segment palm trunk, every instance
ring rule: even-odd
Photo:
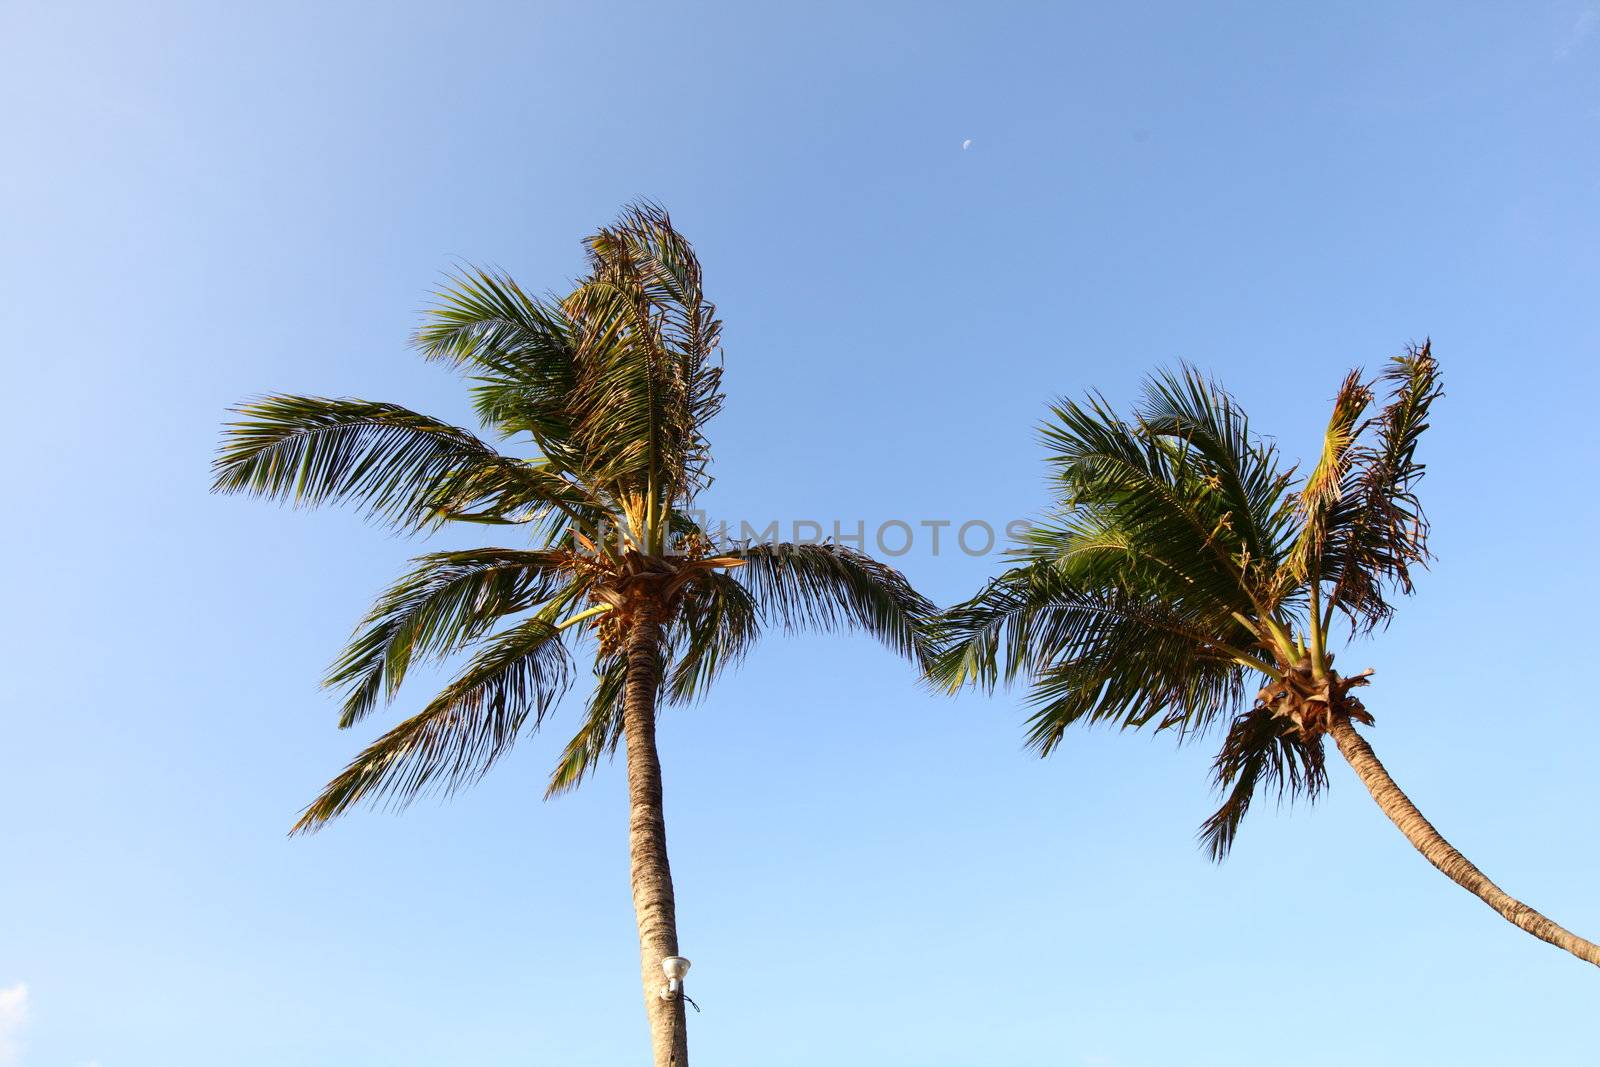
[[[660,675],[661,622],[650,604],[635,612],[626,645],[627,671],[624,699],[624,725],[630,805],[631,883],[639,937],[644,1001],[650,1028],[655,1067],[688,1067],[683,1000],[679,996],[665,1001],[660,995],[667,982],[660,961],[678,954],[675,903],[666,843],[660,764],[656,746],[656,704]]]
[[[1342,753],[1384,813],[1420,853],[1451,880],[1471,892],[1512,923],[1536,937],[1566,951],[1587,962],[1600,966],[1600,946],[1571,933],[1529,906],[1505,893],[1439,834],[1391,778],[1368,744],[1347,719],[1336,717],[1329,729]]]

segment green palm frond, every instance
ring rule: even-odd
[[[348,728],[371,712],[382,698],[392,701],[410,665],[419,658],[438,658],[465,647],[488,632],[504,617],[537,606],[554,597],[571,579],[569,556],[555,552],[490,548],[427,554],[413,560],[415,567],[380,596],[325,679],[326,687],[346,690],[339,725]]]
[[[667,212],[657,204],[644,201],[625,210],[615,225],[605,228],[591,240],[591,261],[597,281],[613,280],[637,285],[662,324],[654,334],[664,353],[676,362],[675,378],[683,383],[683,399],[691,426],[703,427],[717,414],[722,403],[720,363],[712,359],[719,350],[722,325],[714,305],[704,295],[700,262],[692,247],[675,228]]]
[[[1059,643],[1041,639],[1043,631],[1059,629],[1050,622],[1075,614],[1080,593],[1073,588],[1053,559],[1013,568],[990,582],[974,597],[944,611],[935,624],[935,653],[928,668],[929,679],[953,693],[968,684],[991,692],[999,682],[1012,683],[1020,674],[1042,671],[1062,650]]]
[[[561,633],[548,619],[536,616],[492,639],[455,680],[421,711],[378,738],[329,783],[302,815],[292,832],[310,832],[359,803],[387,801],[400,807],[432,789],[449,793],[480,778],[511,746],[529,722],[534,730],[569,685],[571,661],[561,643]]]
[[[1215,637],[1202,620],[1187,619],[1169,603],[1158,599],[1139,599],[1123,591],[1102,589],[1059,596],[1049,608],[1037,614],[1028,638],[1037,662],[1026,738],[1028,745],[1047,755],[1074,723],[1107,723],[1121,729],[1136,729],[1153,723],[1158,730],[1175,728],[1184,733],[1204,729],[1244,697],[1244,654]]]
[[[733,550],[725,554],[743,563],[731,572],[748,591],[764,617],[775,617],[787,631],[810,629],[830,631],[846,626],[862,629],[894,651],[926,667],[934,653],[930,626],[935,607],[915,590],[897,570],[852,549],[835,544],[764,543]]]
[[[1028,698],[1033,710],[1027,719],[1026,744],[1046,756],[1055,749],[1069,727],[1079,724],[1106,723],[1120,729],[1136,729],[1153,724],[1156,730],[1177,729],[1182,734],[1204,730],[1242,700],[1245,690],[1243,669],[1223,655],[1204,651],[1182,635],[1132,619],[1101,622],[1079,653],[1040,670]]]
[[[1389,402],[1365,428],[1375,440],[1360,447],[1345,483],[1321,558],[1321,572],[1332,584],[1328,607],[1341,609],[1358,629],[1369,630],[1385,622],[1393,612],[1383,593],[1390,585],[1409,595],[1413,589],[1411,569],[1428,561],[1428,522],[1415,489],[1426,468],[1415,456],[1420,436],[1426,430],[1432,405],[1442,394],[1437,364],[1427,343],[1395,358],[1380,380],[1390,386]]]
[[[616,497],[644,497],[647,511],[644,522],[659,531],[667,511],[688,502],[704,484],[708,449],[703,429],[721,406],[720,367],[715,362],[721,327],[699,284],[699,265],[690,246],[673,228],[665,212],[648,204],[635,206],[589,240],[589,274],[561,306],[569,318],[581,326],[577,351],[578,376],[573,399],[573,436],[597,481],[612,486]]]
[[[968,683],[987,689],[1025,673],[1034,678],[1036,711],[1031,720],[1030,744],[1048,751],[1068,725],[1078,721],[1115,721],[1124,728],[1141,726],[1155,719],[1164,727],[1197,728],[1210,722],[1242,692],[1243,669],[1251,664],[1250,635],[1236,620],[1186,616],[1171,600],[1146,594],[1142,596],[1110,583],[1078,586],[1049,559],[1011,570],[987,585],[976,598],[945,611],[937,627],[938,651],[929,668],[930,678],[953,691]]]
[[[1067,402],[1056,405],[1042,433],[1062,496],[1063,518],[1069,526],[1082,516],[1097,530],[1116,532],[1130,547],[1124,565],[1139,568],[1144,581],[1164,583],[1173,593],[1248,614],[1262,610],[1269,561],[1254,556],[1251,541],[1240,530],[1266,529],[1273,521],[1268,514],[1247,519],[1236,514],[1210,463],[1184,439],[1118,418],[1100,398],[1085,403]]]
[[[501,458],[460,470],[440,480],[433,490],[432,505],[435,516],[442,520],[503,524],[545,525],[552,537],[568,526],[592,530],[605,523],[610,512],[606,503],[572,480],[562,475],[554,465]]]
[[[667,637],[671,665],[667,673],[666,690],[673,703],[688,703],[703,696],[723,670],[741,660],[760,634],[760,612],[755,601],[745,587],[730,574],[719,572],[709,572],[699,576],[688,587]]]
[[[1372,401],[1372,389],[1361,380],[1361,371],[1352,370],[1337,392],[1319,459],[1299,494],[1298,505],[1302,521],[1301,531],[1288,562],[1288,571],[1296,581],[1319,580],[1321,558],[1327,544],[1330,526],[1338,522],[1338,511],[1352,466],[1359,456],[1357,445],[1361,432],[1360,418]]]
[[[1294,474],[1279,469],[1275,447],[1251,435],[1247,416],[1221,387],[1192,368],[1184,367],[1180,373],[1163,373],[1149,380],[1139,418],[1145,433],[1181,442],[1200,471],[1200,480],[1217,496],[1220,507],[1241,547],[1245,570],[1268,568],[1283,558],[1293,535],[1293,512],[1285,496]]]
[[[585,719],[579,730],[566,745],[548,781],[545,798],[549,799],[577,788],[598,765],[601,759],[613,755],[621,743],[623,732],[623,712],[622,703],[626,681],[626,662],[622,656],[612,655],[603,658],[596,668],[595,688],[589,700]]]
[[[557,300],[532,298],[505,274],[470,267],[451,277],[428,310],[414,341],[425,357],[468,367],[474,378],[473,397],[478,416],[503,434],[528,433],[544,455],[564,469],[576,474],[583,466],[581,455],[571,448],[572,396],[577,380],[578,327],[568,319]]]
[[[1324,746],[1320,736],[1308,740],[1298,735],[1291,725],[1264,707],[1253,708],[1236,717],[1213,764],[1214,782],[1225,795],[1223,804],[1201,827],[1199,837],[1213,860],[1220,861],[1227,856],[1258,788],[1274,788],[1278,800],[1302,798],[1313,802],[1327,786]]]
[[[511,462],[469,432],[393,404],[302,396],[271,396],[234,409],[241,418],[228,425],[223,447],[214,463],[214,490],[226,493],[246,493],[306,505],[350,501],[404,526],[418,526],[434,518],[442,490],[481,469]]]

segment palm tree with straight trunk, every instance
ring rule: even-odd
[[[469,269],[450,277],[415,338],[421,353],[469,373],[475,412],[494,435],[522,443],[523,455],[505,454],[469,431],[392,404],[296,395],[269,396],[238,407],[215,464],[215,489],[307,504],[347,502],[410,533],[464,522],[516,530],[530,545],[428,553],[378,599],[325,679],[344,694],[339,726],[350,728],[393,699],[412,665],[472,651],[462,672],[419,711],[372,742],[308,805],[293,831],[312,831],[361,802],[403,804],[429,791],[452,792],[484,775],[520,736],[538,730],[572,681],[575,652],[592,654],[595,678],[584,717],[549,778],[547,797],[572,788],[620,745],[626,754],[632,889],[639,936],[644,999],[657,1067],[688,1064],[683,997],[665,995],[662,960],[680,954],[655,731],[660,708],[694,700],[774,622],[785,629],[855,627],[926,666],[925,624],[934,609],[896,571],[859,552],[832,543],[715,543],[690,515],[695,496],[709,481],[706,425],[722,404],[719,319],[704,295],[698,258],[661,208],[642,203],[587,240],[587,272],[564,298],[535,298],[502,273]]]
[[[1258,790],[1314,800],[1327,785],[1324,740],[1329,735],[1381,809],[1428,862],[1526,932],[1600,966],[1600,946],[1573,934],[1500,889],[1438,832],[1393,781],[1358,728],[1374,721],[1355,691],[1370,684],[1371,670],[1341,674],[1330,646],[1337,618],[1348,622],[1351,637],[1369,634],[1388,623],[1395,595],[1413,592],[1413,572],[1428,561],[1427,523],[1416,492],[1424,470],[1415,453],[1441,386],[1430,344],[1393,359],[1376,381],[1352,371],[1339,389],[1318,462],[1303,480],[1280,466],[1274,446],[1253,435],[1234,399],[1191,368],[1155,377],[1132,417],[1118,416],[1101,396],[1055,405],[1042,430],[1059,502],[1014,550],[1016,565],[944,616],[932,677],[953,691],[970,684],[986,689],[1025,676],[1033,707],[1026,740],[1047,755],[1075,724],[1173,730],[1185,739],[1221,726],[1222,744],[1212,769],[1223,802],[1199,832],[1213,859],[1222,860]],[[1386,403],[1373,413],[1379,390],[1387,390]]]

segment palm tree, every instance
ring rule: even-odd
[[[646,1008],[656,1065],[688,1064],[682,998],[664,995],[662,961],[679,953],[656,736],[659,707],[693,701],[749,648],[768,622],[787,629],[857,627],[925,666],[925,624],[933,608],[894,570],[840,544],[716,543],[691,519],[690,504],[709,480],[705,426],[722,404],[718,321],[693,250],[659,207],[635,205],[587,240],[587,272],[565,298],[534,298],[504,274],[470,268],[451,277],[415,338],[422,355],[466,370],[479,419],[500,438],[522,440],[528,455],[506,455],[470,432],[393,404],[304,396],[272,396],[239,406],[215,465],[215,489],[307,504],[345,502],[412,533],[455,521],[521,529],[531,546],[431,552],[380,596],[325,680],[344,694],[339,726],[350,728],[393,699],[412,664],[474,650],[461,674],[420,710],[367,746],[306,808],[293,831],[312,831],[361,802],[403,804],[428,791],[452,792],[482,776],[521,736],[539,729],[572,680],[575,649],[593,654],[595,681],[586,712],[550,777],[547,797],[577,786],[604,756],[624,747],[630,803],[631,874]]]
[[[1182,739],[1223,727],[1213,776],[1224,801],[1199,832],[1213,859],[1224,859],[1258,790],[1314,800],[1327,785],[1323,738],[1330,736],[1382,810],[1430,863],[1523,930],[1600,966],[1600,949],[1505,893],[1446,841],[1396,785],[1357,728],[1374,720],[1353,691],[1370,683],[1372,671],[1340,674],[1329,646],[1336,615],[1349,623],[1351,637],[1371,634],[1390,620],[1394,595],[1412,593],[1413,571],[1426,563],[1428,525],[1415,491],[1424,470],[1415,453],[1441,385],[1430,344],[1400,355],[1375,382],[1353,371],[1339,389],[1319,460],[1303,482],[1279,465],[1274,446],[1252,435],[1244,414],[1228,394],[1189,368],[1152,379],[1133,418],[1118,417],[1101,396],[1054,406],[1042,432],[1060,503],[1014,550],[1016,565],[945,615],[931,676],[953,691],[969,683],[985,689],[1026,676],[1031,692],[1028,744],[1047,755],[1075,723],[1176,731]],[[1387,405],[1368,416],[1379,388],[1388,389]]]

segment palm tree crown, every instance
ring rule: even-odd
[[[487,771],[521,733],[538,728],[572,680],[572,639],[594,637],[597,680],[587,715],[550,778],[551,793],[575,785],[620,739],[621,636],[644,595],[663,600],[666,647],[663,695],[676,704],[697,698],[722,669],[740,658],[769,620],[792,627],[853,624],[909,656],[922,652],[921,621],[931,608],[895,570],[835,544],[752,544],[719,551],[689,517],[689,505],[708,480],[705,426],[723,403],[717,310],[702,294],[699,261],[661,208],[640,204],[588,240],[588,273],[564,299],[534,298],[503,274],[473,269],[450,279],[415,338],[423,355],[467,370],[476,413],[498,437],[526,441],[534,455],[507,456],[470,432],[392,404],[305,396],[272,396],[240,406],[215,465],[217,491],[250,493],[303,504],[351,502],[409,532],[453,521],[522,528],[537,546],[429,553],[380,597],[325,681],[343,692],[340,727],[352,726],[395,695],[412,663],[478,648],[465,670],[425,707],[374,742],[309,806],[296,829],[309,830],[364,800],[408,800],[432,788],[453,790]]]
[[[1441,388],[1430,344],[1399,355],[1373,382],[1352,371],[1338,391],[1318,462],[1303,479],[1279,462],[1274,446],[1253,434],[1237,402],[1192,368],[1151,379],[1134,415],[1123,419],[1100,397],[1056,404],[1042,432],[1060,503],[1014,550],[1016,565],[945,615],[931,676],[952,690],[1026,678],[1031,689],[1030,745],[1048,754],[1075,723],[1175,731],[1185,739],[1222,727],[1222,745],[1212,767],[1223,804],[1201,826],[1200,837],[1214,859],[1225,857],[1256,794],[1315,799],[1327,785],[1324,739],[1330,735],[1386,812],[1432,863],[1531,933],[1599,964],[1600,950],[1502,892],[1441,837],[1394,784],[1354,725],[1374,722],[1354,690],[1369,683],[1371,671],[1339,674],[1329,645],[1336,617],[1347,621],[1351,636],[1370,634],[1392,618],[1394,596],[1413,592],[1413,572],[1428,561],[1428,524],[1415,491],[1425,470],[1416,449]]]

